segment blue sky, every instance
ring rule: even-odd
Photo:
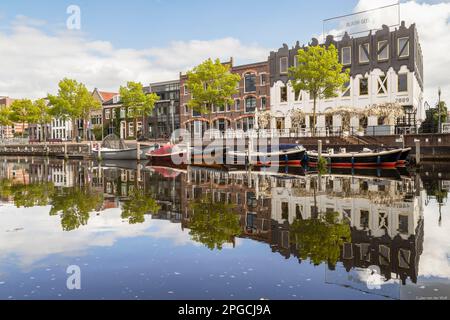
[[[351,12],[358,1],[354,0],[337,1],[333,0],[317,0],[313,1],[297,0],[143,0],[124,1],[92,0],[65,0],[61,1],[47,0],[3,0],[0,5],[0,11],[3,17],[0,21],[3,26],[19,14],[47,21],[47,28],[54,30],[63,27],[67,18],[66,9],[70,4],[77,4],[82,9],[82,29],[90,38],[110,41],[117,47],[145,48],[152,46],[165,46],[169,41],[182,40],[206,40],[229,37],[237,38],[244,42],[255,42],[267,47],[278,47],[284,42],[293,43],[297,40],[307,42],[313,34],[320,32],[322,25],[321,21],[326,18]]]
[[[89,87],[113,91],[128,81],[139,81],[145,84],[152,82],[172,80],[207,58],[219,58],[223,60],[234,57],[237,64],[266,60],[271,50],[281,47],[284,42],[293,46],[297,40],[306,45],[313,36],[321,36],[323,19],[395,3],[395,0],[189,0],[1,0],[0,5],[0,69],[8,78],[0,78],[0,96],[39,98],[55,92],[58,81],[67,76],[83,82]],[[450,84],[447,73],[450,62],[450,0],[401,0],[402,19],[408,24],[416,22],[424,54],[425,68],[425,99],[433,105],[437,89],[441,85],[445,97],[450,101]],[[68,31],[65,24],[69,16],[66,12],[69,5],[78,5],[81,10],[81,31]]]

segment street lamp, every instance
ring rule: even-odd
[[[438,129],[438,133],[441,133],[442,122],[441,115],[441,89],[439,86],[438,93],[438,98],[439,96],[438,103],[438,125],[439,125]]]

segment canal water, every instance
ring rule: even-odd
[[[419,173],[411,173],[406,170],[333,172],[320,175],[300,169],[288,170],[279,173],[238,171],[226,172],[211,169],[193,168],[182,170],[141,165],[131,162],[104,163],[63,161],[40,158],[0,158],[0,299],[315,299],[448,299],[450,295],[450,207],[448,201],[450,178],[439,167],[427,166]]]

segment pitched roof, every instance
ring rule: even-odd
[[[105,102],[110,100],[115,96],[119,94],[120,93],[108,92],[102,91],[98,91],[102,98],[103,102]]]

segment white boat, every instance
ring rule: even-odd
[[[141,145],[138,153],[138,148],[136,147],[131,148],[127,146],[123,140],[118,138],[114,135],[108,135],[103,141],[101,147],[100,145],[94,146],[93,151],[93,156],[98,159],[103,160],[146,160],[146,154],[150,152],[159,148],[159,145],[155,145],[149,146],[145,145]]]

